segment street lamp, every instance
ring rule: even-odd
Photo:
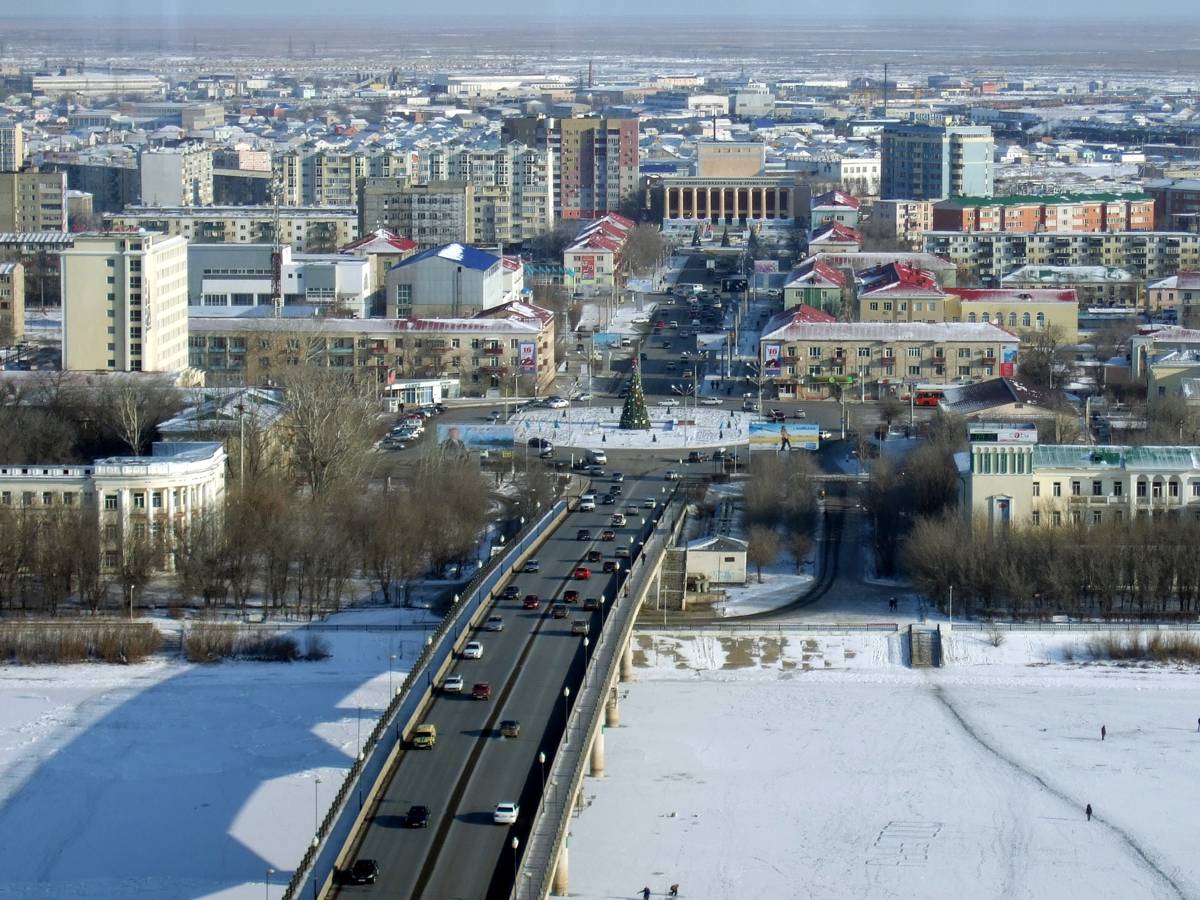
[[[361,717],[362,707],[361,704],[357,706],[357,737],[356,741],[357,751],[357,757],[360,762],[363,756],[361,737]]]
[[[394,696],[393,669],[394,663],[397,657],[395,654],[389,655],[389,705]]]
[[[317,776],[314,781],[314,828],[313,847],[317,846],[319,842],[319,787],[322,782],[321,776]]]
[[[544,798],[546,791],[546,783],[545,768],[546,756],[544,751],[539,751],[538,758],[541,770],[542,787],[543,787],[542,795]]]
[[[513,864],[513,874],[514,890],[516,889],[517,883],[517,873],[518,849],[520,844],[519,839],[514,835],[511,840],[511,845],[513,852],[512,862]]]
[[[265,893],[266,900],[269,900],[270,894],[270,880],[275,871],[273,868],[268,867],[266,870]]]
[[[569,719],[569,711],[568,704],[570,693],[569,686],[564,686],[563,691],[564,721],[564,730],[563,743],[566,744],[569,736],[567,728]]]
[[[585,664],[585,676],[587,671],[587,667],[589,660],[589,653],[590,639],[586,635],[583,639],[583,648]]]

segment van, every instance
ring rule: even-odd
[[[589,621],[586,619],[576,619],[572,621],[571,632],[572,635],[582,635],[587,636],[590,630]]]
[[[437,730],[436,725],[430,724],[421,724],[414,730],[411,741],[414,748],[425,749],[430,749],[435,746],[437,737]]]
[[[587,457],[590,464],[597,465],[606,465],[608,461],[605,451],[601,450],[587,450]]]

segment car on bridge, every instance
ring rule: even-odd
[[[562,598],[563,602],[568,603],[576,603],[579,599],[579,591],[574,589],[564,591]]]
[[[426,805],[411,805],[405,817],[405,825],[409,828],[424,828],[428,827],[430,810]]]
[[[520,734],[520,724],[518,720],[502,720],[499,724],[499,730],[502,737],[517,738]]]
[[[411,739],[412,746],[417,749],[431,749],[435,746],[437,738],[437,729],[435,724],[427,723],[416,726]]]
[[[355,861],[350,868],[342,873],[342,879],[344,883],[353,885],[374,884],[378,879],[380,872],[377,862],[373,859],[364,858]]]
[[[491,632],[498,632],[503,631],[503,620],[501,616],[497,615],[493,615],[488,617],[484,625],[484,630]]]
[[[572,577],[576,580],[587,580],[591,578],[591,569],[585,566],[580,566],[575,568]]]
[[[554,619],[565,619],[569,613],[565,604],[554,604],[551,608],[551,617]]]
[[[492,695],[492,688],[489,682],[478,682],[473,685],[472,694],[472,699],[485,701],[490,699]]]
[[[502,598],[507,599],[516,599],[520,594],[520,589],[518,585],[514,584],[509,584],[502,593]]]
[[[588,597],[583,600],[582,607],[584,611],[594,611],[600,609],[600,602],[599,598],[593,597]]]
[[[595,494],[585,494],[580,497],[577,509],[580,511],[595,511]]]
[[[460,674],[453,674],[444,679],[441,690],[445,693],[461,693],[464,689],[464,677]]]
[[[578,529],[576,537],[576,541],[591,541],[591,531],[588,529]]]
[[[706,452],[693,450],[689,452],[685,462],[692,463],[702,463],[708,461],[709,456]]]
[[[477,641],[469,641],[464,647],[461,654],[463,659],[481,659],[483,654],[483,646],[481,642]]]
[[[589,623],[587,619],[576,619],[572,622],[571,631],[571,635],[581,635],[586,636],[589,634],[590,628]]]
[[[615,540],[616,536],[615,530],[607,529],[600,532],[600,540],[606,542]]]
[[[612,560],[606,560],[603,565],[603,573],[614,573],[620,571],[620,563],[616,559]]]
[[[540,597],[536,594],[531,593],[526,595],[523,601],[523,608],[529,610],[536,610],[540,608]]]
[[[630,558],[630,549],[627,547],[621,546],[623,547],[617,547],[615,551],[615,556],[618,558]]]
[[[526,561],[522,569],[523,572],[528,573],[536,573],[540,571],[540,562],[536,559],[531,559]]]
[[[586,557],[586,561],[590,563],[593,562],[598,562],[602,561],[603,555],[601,551],[597,549],[588,550]]]
[[[515,802],[501,802],[496,805],[493,816],[493,820],[495,824],[504,824],[511,825],[516,823],[519,815],[519,805]]]

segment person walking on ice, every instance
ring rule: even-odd
[[[1085,808],[1085,813],[1088,821],[1090,822],[1092,818],[1093,814],[1092,804],[1088,803]]]
[[[676,883],[671,885],[669,889],[668,896],[673,897],[678,897],[679,885],[680,884]]]
[[[780,431],[780,451],[786,450],[790,451],[791,447],[789,437],[785,426],[781,426]]]
[[[651,889],[647,886],[642,889],[641,893],[644,900],[649,900],[651,893]]]
[[[1100,731],[1102,743],[1105,739],[1106,735],[1106,727],[1102,724]]]

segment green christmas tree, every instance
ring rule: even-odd
[[[640,376],[640,365],[634,364],[628,395],[625,400],[619,424],[619,428],[623,430],[647,430],[651,427],[645,400],[644,392]]]

